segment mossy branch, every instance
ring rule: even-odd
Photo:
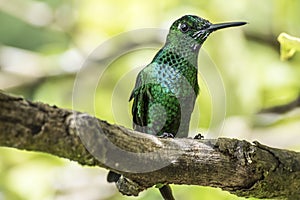
[[[198,140],[187,138],[166,139],[136,132],[117,125],[113,125],[89,115],[60,108],[41,103],[34,103],[19,97],[14,97],[0,92],[0,146],[43,152],[76,161],[82,165],[99,166],[119,173],[124,175],[117,184],[118,188],[123,194],[134,195],[158,183],[182,184],[208,186],[221,188],[239,196],[260,198],[299,199],[300,195],[300,153],[265,146],[257,142],[251,143],[234,139],[225,138]],[[157,166],[156,170],[149,170],[148,166]],[[158,168],[160,163],[168,163]]]

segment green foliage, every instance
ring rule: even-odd
[[[280,47],[281,60],[286,60],[292,57],[297,52],[295,51],[300,51],[300,38],[294,37],[289,35],[285,33],[281,33],[278,37],[278,41],[280,42],[281,48]]]
[[[2,27],[6,27],[0,29],[0,40],[2,44],[32,51],[40,51],[47,46],[62,51],[66,50],[68,42],[68,39],[64,33],[60,31],[48,29],[44,29],[39,27],[35,27],[17,18],[6,13],[0,11],[0,23]]]
[[[101,73],[88,72],[81,83],[89,86],[94,79],[98,80],[97,85],[82,91],[78,96],[79,110],[90,113],[112,122],[131,127],[130,105],[128,99],[138,72],[142,67],[149,63],[164,41],[165,34],[142,34],[120,38],[115,42],[107,42],[124,32],[142,28],[158,28],[167,29],[174,20],[185,14],[195,14],[208,19],[212,22],[237,21],[243,20],[250,22],[246,27],[221,31],[211,35],[201,50],[199,62],[200,95],[197,100],[191,126],[192,134],[201,132],[206,138],[222,136],[256,140],[277,147],[299,150],[299,115],[296,111],[278,116],[271,115],[267,120],[273,121],[280,117],[282,123],[257,128],[255,120],[251,119],[255,113],[265,108],[290,102],[300,94],[300,56],[293,53],[299,50],[299,39],[284,34],[279,37],[282,59],[291,58],[285,63],[279,59],[279,45],[276,39],[280,33],[286,32],[299,37],[300,1],[273,0],[257,1],[224,1],[220,0],[202,1],[188,0],[184,1],[164,0],[141,1],[135,0],[128,1],[90,0],[85,1],[65,0],[10,0],[0,4],[0,89],[25,96],[30,99],[73,109],[72,100],[74,93],[73,85],[82,66],[93,65],[95,69],[101,69]],[[109,185],[105,182],[105,175],[97,176],[98,172],[91,173],[98,181],[93,182],[99,192],[93,197],[87,195],[92,185],[85,185],[71,191],[61,185],[59,177],[54,179],[51,185],[49,178],[55,166],[68,165],[66,161],[62,162],[55,158],[41,154],[32,154],[1,148],[0,153],[0,199],[20,200],[35,199],[54,199],[72,193],[77,196],[76,190],[86,194],[85,199],[136,199],[122,196],[115,191],[113,184]],[[174,193],[180,199],[198,199],[201,195],[202,200],[219,199],[242,199],[216,189],[190,186],[174,186]],[[149,189],[141,194],[137,199],[160,199],[157,189]],[[65,185],[71,185],[79,181],[80,173],[74,173]],[[108,63],[103,62],[113,53],[121,51],[125,53]],[[61,170],[62,176],[68,174],[68,170],[74,172],[67,167],[66,171]],[[98,46],[102,46],[96,54],[90,55]],[[89,173],[89,169],[83,168],[82,173]],[[223,126],[222,121],[226,113],[226,122]],[[217,127],[224,127],[221,132],[217,132]],[[34,177],[35,184],[28,183]],[[95,91],[90,98],[89,90]],[[129,47],[138,47],[128,52]],[[146,41],[147,45],[139,45]],[[222,84],[216,84],[221,80]]]

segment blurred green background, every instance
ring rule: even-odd
[[[197,104],[193,118],[191,132],[201,132],[207,137],[232,137],[252,141],[256,140],[271,146],[300,151],[300,113],[297,109],[282,115],[255,115],[263,108],[284,104],[298,97],[300,86],[300,56],[296,54],[291,60],[283,62],[279,58],[279,45],[276,38],[282,31],[300,37],[299,13],[300,1],[295,0],[235,1],[213,0],[209,1],[179,0],[126,1],[92,0],[1,0],[0,8],[0,89],[15,94],[24,96],[28,99],[72,109],[72,99],[76,93],[76,104],[74,109],[93,114],[112,123],[117,123],[131,128],[130,104],[128,98],[138,71],[151,61],[155,53],[162,45],[166,35],[144,30],[146,34],[130,35],[125,32],[147,28],[159,28],[156,30],[166,30],[174,20],[185,14],[193,14],[204,17],[212,22],[237,21],[246,21],[250,23],[246,26],[222,31],[212,34],[204,45],[199,58],[201,93],[197,100]],[[156,188],[149,189],[136,198],[121,196],[116,190],[113,184],[106,183],[106,169],[82,167],[75,163],[44,154],[27,152],[6,148],[0,148],[0,200],[28,200],[55,199],[59,200],[80,199],[92,200],[135,199],[161,199]],[[225,117],[221,132],[212,135],[208,134],[215,110],[210,89],[202,72],[212,67],[216,69],[223,82],[225,96],[218,101],[224,103],[226,111],[219,114]],[[242,199],[218,189],[194,186],[173,186],[175,195],[179,199],[226,200]],[[93,66],[101,70],[101,76],[97,73],[98,85],[86,90],[73,90],[76,78],[82,66]],[[88,71],[78,83],[89,85],[89,81],[96,79],[92,71]],[[93,91],[92,98],[87,98],[89,89]],[[113,52],[124,52],[121,56]],[[110,60],[112,54],[116,59]],[[212,76],[209,81],[214,81]]]

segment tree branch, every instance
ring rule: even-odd
[[[288,112],[299,107],[300,107],[300,94],[296,99],[286,104],[276,106],[264,109],[259,112],[260,113],[270,113],[283,114]]]
[[[183,184],[219,187],[239,196],[263,198],[277,198],[298,199],[300,195],[300,153],[268,147],[256,142],[252,144],[246,141],[225,138],[198,140],[187,138],[166,139],[136,132],[117,125],[113,125],[89,115],[60,108],[41,103],[33,103],[22,98],[4,94],[0,92],[0,146],[5,146],[34,151],[39,151],[76,161],[82,165],[99,166],[119,173],[124,175],[117,184],[118,189],[124,194],[131,195],[136,195],[140,192],[158,183]]]

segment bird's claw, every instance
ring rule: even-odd
[[[174,135],[171,133],[167,133],[165,132],[161,135],[157,137],[164,138],[174,138]]]
[[[193,137],[195,138],[193,139],[200,139],[198,140],[204,139],[204,136],[200,133],[199,133]]]

